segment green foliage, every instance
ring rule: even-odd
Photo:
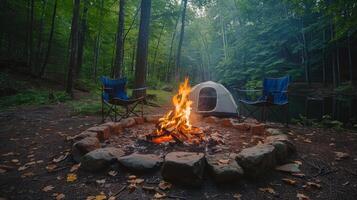
[[[331,116],[327,115],[324,115],[321,120],[312,119],[308,119],[308,118],[300,114],[299,117],[300,118],[296,118],[292,119],[292,123],[295,124],[297,124],[303,126],[310,126],[322,128],[326,128],[338,130],[342,130],[344,124],[341,122],[337,120],[333,120]]]

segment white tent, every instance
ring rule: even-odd
[[[194,112],[203,115],[229,116],[238,116],[237,106],[231,93],[221,84],[212,81],[208,81],[195,85],[192,89],[190,94],[190,98],[193,102],[192,108]]]

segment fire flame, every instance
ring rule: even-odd
[[[179,87],[178,93],[172,98],[172,102],[174,106],[174,110],[172,110],[165,114],[163,117],[159,119],[158,128],[150,136],[150,140],[155,143],[168,142],[174,140],[182,142],[187,141],[191,142],[195,142],[199,141],[202,137],[203,132],[197,127],[193,127],[190,121],[191,108],[192,102],[189,98],[189,95],[191,91],[191,88],[189,84],[189,79],[186,77],[184,83],[181,83]]]

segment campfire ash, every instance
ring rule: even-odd
[[[172,98],[172,102],[174,106],[174,109],[165,114],[162,118],[159,119],[159,123],[157,125],[157,129],[151,134],[147,135],[147,139],[154,143],[158,143],[169,142],[174,141],[182,143],[184,142],[197,144],[201,142],[204,137],[204,133],[200,128],[192,126],[190,119],[192,101],[188,99],[191,90],[188,78],[186,78],[184,82],[180,84],[178,93]]]

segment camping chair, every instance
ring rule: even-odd
[[[102,84],[102,92],[101,96],[102,102],[102,119],[103,123],[108,117],[113,121],[119,121],[122,119],[127,118],[132,114],[136,116],[140,116],[135,112],[136,105],[141,104],[141,116],[143,116],[143,105],[145,100],[145,96],[133,99],[128,97],[126,91],[126,85],[127,81],[126,78],[116,79],[112,79],[102,76],[100,80]],[[125,108],[124,113],[120,113],[118,107],[122,107]],[[139,90],[145,90],[147,87],[135,89],[132,91]],[[109,106],[107,111],[105,114],[104,105]],[[117,116],[120,118],[117,120]]]
[[[288,98],[288,94],[287,90],[290,82],[290,76],[285,76],[280,78],[264,78],[263,85],[263,90],[237,90],[240,92],[262,92],[262,96],[260,96],[257,100],[253,100],[246,98],[245,99],[241,98],[239,100],[240,105],[248,110],[249,114],[247,115],[252,117],[256,111],[261,110],[261,121],[266,122],[266,112],[269,108],[276,107],[284,108],[285,112],[286,122],[288,125],[289,119]],[[272,108],[271,111],[272,113],[278,116],[276,112]],[[255,107],[250,110],[247,105]]]

